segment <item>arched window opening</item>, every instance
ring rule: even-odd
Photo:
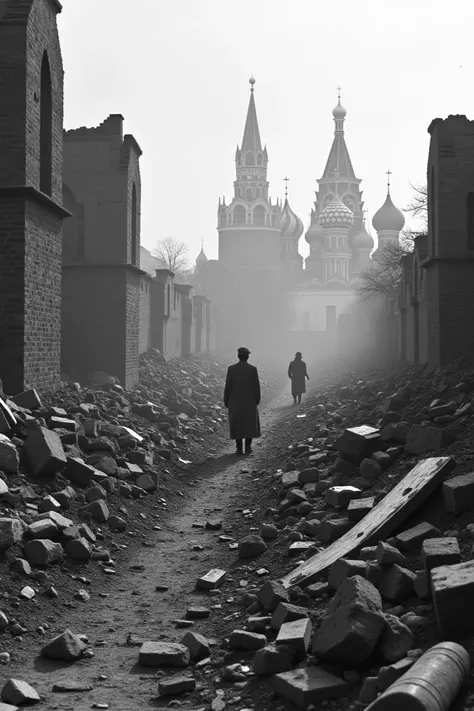
[[[234,225],[242,225],[246,223],[246,214],[245,209],[242,205],[238,205],[234,208],[233,217]]]
[[[257,156],[257,166],[262,166],[263,162],[262,154],[259,153]]]
[[[245,166],[251,166],[255,165],[255,162],[254,155],[251,151],[247,151],[245,157]]]
[[[168,284],[167,287],[167,297],[166,310],[166,314],[164,315],[170,316],[171,299],[171,295],[170,284]]]
[[[434,166],[432,166],[431,171],[430,178],[428,202],[429,216],[429,224],[430,246],[430,255],[433,256],[436,250],[435,248],[436,240],[435,236],[436,228],[436,221],[435,198],[435,175]]]
[[[262,205],[258,205],[254,208],[253,213],[253,222],[254,226],[264,226],[265,224],[265,209]]]
[[[48,57],[46,52],[44,52],[41,68],[40,87],[40,164],[39,168],[40,186],[40,191],[48,195],[52,195],[52,89],[50,69]]]
[[[252,189],[251,188],[247,188],[246,191],[246,200],[249,202],[251,202],[253,199]]]
[[[261,196],[261,188],[259,187],[258,186],[255,190],[255,194],[256,198],[260,198]]]
[[[138,245],[137,244],[137,201],[136,186],[134,182],[132,189],[132,201],[131,208],[132,212],[131,217],[131,261],[133,265],[137,266]]]

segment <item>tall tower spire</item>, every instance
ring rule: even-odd
[[[332,177],[334,174],[334,170],[338,170],[341,179],[355,179],[355,174],[344,137],[344,123],[347,112],[345,108],[341,105],[341,87],[338,87],[338,105],[332,110],[335,126],[334,137],[332,145],[323,175],[323,179]]]
[[[266,147],[262,148],[256,110],[254,94],[255,79],[253,75],[249,80],[250,88],[250,97],[244,131],[241,147],[237,146],[235,159],[236,163],[236,180],[234,184],[235,198],[240,197],[250,202],[260,197],[268,198],[267,166],[268,158]]]

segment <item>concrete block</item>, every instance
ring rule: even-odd
[[[285,602],[280,602],[273,614],[270,624],[271,628],[275,630],[279,630],[283,624],[295,620],[306,618],[308,618],[308,613],[306,609],[302,607]]]
[[[58,417],[53,416],[49,420],[48,424],[50,429],[58,429],[67,430],[71,432],[75,432],[77,428],[77,424],[75,420],[70,418]]]
[[[304,485],[306,484],[317,483],[320,479],[321,475],[321,471],[315,467],[311,467],[303,470],[299,472],[298,480],[300,484]]]
[[[40,408],[42,405],[40,397],[38,393],[35,389],[29,389],[10,398],[12,402],[19,407],[30,410],[34,410]]]
[[[315,705],[326,700],[342,696],[347,688],[347,683],[341,678],[317,666],[311,666],[306,668],[276,674],[274,678],[274,688],[276,693],[285,699],[292,702],[298,709],[307,709],[311,704]]]
[[[319,536],[322,541],[327,542],[331,542],[339,538],[352,528],[354,523],[345,517],[340,519],[329,519],[322,522],[319,531]]]
[[[37,427],[31,430],[24,444],[24,452],[34,475],[53,475],[63,470],[66,466],[67,462],[63,447],[60,438],[57,433],[42,427]]]
[[[248,650],[246,651],[261,649],[266,645],[267,640],[265,635],[251,632],[244,630],[235,630],[230,634],[229,644],[229,648],[233,650]]]
[[[197,661],[210,656],[210,649],[208,640],[202,635],[194,632],[188,631],[183,637],[180,642],[180,644],[188,648],[191,659]]]
[[[415,573],[394,563],[390,568],[384,570],[380,581],[378,585],[379,590],[383,598],[395,602],[401,602],[405,600],[413,594],[414,588]]]
[[[361,549],[359,553],[359,559],[366,561],[376,561],[377,557],[377,546],[369,546]]]
[[[329,587],[333,590],[337,590],[347,578],[357,575],[359,575],[365,578],[367,567],[366,561],[345,559],[341,558],[334,562],[329,568],[328,581]]]
[[[0,469],[9,474],[16,474],[19,469],[19,454],[15,445],[5,434],[0,434]]]
[[[280,673],[291,670],[293,666],[295,655],[294,651],[285,645],[279,645],[277,646],[269,645],[256,652],[253,664],[253,671],[258,676],[267,676]]]
[[[274,581],[266,581],[260,588],[257,593],[257,597],[258,601],[262,606],[265,611],[271,612],[275,611],[278,606],[281,602],[289,602],[288,592],[281,583]]]
[[[407,652],[413,647],[414,641],[414,637],[413,632],[394,615],[384,614],[385,626],[377,646],[377,656],[385,663],[391,663],[396,662],[406,657]]]
[[[185,693],[194,691],[196,687],[196,681],[193,677],[181,676],[175,676],[165,679],[160,679],[158,683],[158,691],[160,696],[177,696]]]
[[[50,539],[55,537],[58,533],[58,528],[55,524],[51,519],[44,519],[35,521],[28,526],[28,534],[33,538],[37,538]]]
[[[311,621],[307,618],[303,618],[284,623],[280,628],[276,641],[277,645],[282,644],[287,646],[294,650],[297,659],[301,659],[305,657],[311,640],[312,630],[312,626]]]
[[[291,544],[288,550],[288,556],[293,557],[299,556],[306,553],[311,550],[316,550],[316,544],[312,541],[296,541]]]
[[[449,480],[444,482],[442,487],[445,507],[448,511],[457,515],[474,507],[474,472],[456,476]]]
[[[104,523],[108,520],[109,516],[109,510],[107,504],[105,500],[97,500],[92,502],[85,506],[82,510],[89,512],[94,519],[99,522]]]
[[[460,638],[468,638],[474,634],[474,607],[472,603],[474,596],[474,560],[447,566],[441,566],[431,570],[431,587],[438,626],[441,633],[445,639],[454,640]]]
[[[74,457],[67,457],[67,463],[64,475],[65,477],[78,486],[85,488],[89,486],[95,480],[94,475],[96,471],[93,467],[85,463],[82,459]]]
[[[81,537],[74,540],[69,541],[66,547],[67,552],[70,557],[74,560],[85,561],[90,559],[92,551],[91,545],[87,539]]]
[[[218,569],[211,569],[207,574],[197,579],[196,586],[198,589],[202,589],[209,590],[215,589],[221,586],[226,576],[226,571]]]
[[[361,520],[365,516],[374,508],[375,504],[375,497],[365,497],[367,498],[356,499],[352,499],[349,503],[347,509],[347,516],[349,520],[353,522],[357,522]]]
[[[446,430],[441,428],[421,425],[413,425],[410,430],[405,445],[405,450],[409,453],[419,455],[434,451],[442,450],[450,444],[451,440],[451,434]]]
[[[152,667],[165,666],[180,668],[184,668],[189,664],[190,658],[190,653],[188,648],[182,644],[163,642],[156,642],[151,641],[144,642],[139,651],[139,665]]]
[[[380,541],[377,546],[376,551],[376,558],[378,565],[384,566],[391,565],[395,563],[400,564],[405,562],[405,556],[396,548],[383,541]]]
[[[461,562],[461,554],[457,538],[453,537],[445,537],[441,538],[434,538],[425,540],[422,545],[421,555],[421,559],[425,569],[425,572],[428,578],[431,570],[438,567],[455,564]]]
[[[53,542],[48,539],[35,539],[25,544],[24,549],[24,554],[27,561],[34,566],[46,566],[62,559],[63,551],[61,544]]]
[[[413,551],[420,548],[424,540],[431,538],[436,538],[441,536],[441,531],[434,526],[426,522],[424,522],[412,528],[398,534],[395,538],[396,543],[402,550]]]
[[[361,498],[362,494],[361,490],[352,486],[330,486],[326,492],[326,500],[329,505],[335,508],[346,508],[351,500]]]
[[[0,553],[5,551],[17,543],[21,542],[25,533],[28,530],[26,525],[20,518],[0,518]]]
[[[299,485],[299,471],[295,470],[296,471],[284,472],[282,475],[281,480],[281,484],[283,488],[288,488]]]
[[[365,479],[369,481],[373,481],[377,479],[380,475],[382,471],[381,465],[373,458],[365,458],[361,463],[359,467],[359,474]]]

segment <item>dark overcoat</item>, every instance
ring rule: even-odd
[[[260,402],[261,394],[258,372],[256,367],[245,361],[240,361],[228,368],[224,393],[224,403],[228,410],[230,438],[235,439],[257,438],[261,436],[258,406]]]
[[[307,365],[302,359],[295,359],[289,363],[288,375],[291,379],[291,388],[293,396],[297,396],[306,392]]]

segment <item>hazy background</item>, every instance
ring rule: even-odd
[[[126,133],[132,133],[141,147],[142,204],[141,243],[151,249],[157,240],[168,235],[188,243],[193,262],[203,237],[207,256],[217,258],[216,212],[219,195],[231,199],[235,176],[234,155],[237,142],[241,142],[249,95],[248,79],[253,72],[256,78],[255,93],[261,136],[268,149],[271,195],[275,199],[284,195],[283,177],[288,174],[290,202],[307,227],[317,179],[322,174],[333,136],[334,125],[331,112],[337,101],[336,86],[342,86],[342,104],[347,108],[346,139],[357,177],[361,179],[370,219],[386,198],[386,169],[392,170],[392,198],[399,208],[405,207],[412,193],[410,183],[424,182],[428,144],[427,127],[433,118],[459,113],[474,117],[474,54],[471,48],[474,7],[472,0],[358,0],[238,0],[64,0],[59,22],[65,73],[65,128],[97,125],[111,113],[123,113]],[[302,237],[299,251],[306,256],[308,248]]]

